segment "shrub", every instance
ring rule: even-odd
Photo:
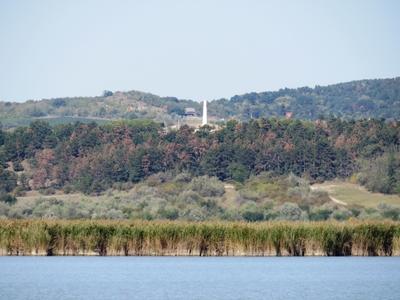
[[[189,183],[192,179],[192,177],[190,173],[186,172],[182,172],[182,173],[177,174],[174,179],[175,182]]]
[[[124,216],[123,212],[117,209],[111,208],[111,209],[104,211],[100,214],[97,215],[97,218],[105,219],[109,219],[113,220],[118,219],[123,219],[124,217]]]
[[[298,186],[296,187],[289,187],[287,191],[287,196],[291,198],[305,199],[306,198],[309,196],[310,191],[309,187]]]
[[[172,181],[173,177],[171,173],[167,172],[160,172],[149,176],[146,180],[146,183],[150,186],[156,186],[162,183]]]
[[[178,209],[174,208],[163,208],[158,211],[159,216],[163,219],[174,220],[175,220],[179,217],[179,213]]]
[[[3,217],[9,216],[8,215],[10,207],[6,203],[0,202],[0,218]]]
[[[333,211],[331,215],[331,219],[332,218],[336,220],[341,221],[347,220],[354,215],[352,213],[350,210],[341,207],[341,208],[338,209]]]
[[[183,192],[179,194],[178,198],[177,198],[179,202],[188,203],[198,203],[201,201],[202,197],[196,192],[190,190],[188,191],[183,191]]]
[[[278,208],[278,219],[283,220],[289,220],[293,221],[305,219],[306,215],[296,203],[285,202],[285,203]]]
[[[16,197],[21,197],[26,195],[26,191],[22,188],[24,187],[19,186],[15,188],[13,192]]]
[[[262,212],[256,211],[246,211],[242,213],[242,215],[243,219],[249,222],[251,222],[262,221],[264,218],[264,214]]]
[[[134,184],[133,183],[128,181],[129,182],[117,182],[112,185],[113,188],[117,190],[123,191],[127,191],[133,188]]]
[[[375,192],[388,193],[396,193],[397,186],[399,185],[400,177],[399,169],[400,163],[400,152],[389,152],[382,155],[374,159],[370,160],[361,160],[358,162],[360,166],[360,171],[357,178],[359,183],[366,186],[366,188],[370,190]]]
[[[13,169],[15,172],[19,172],[24,170],[24,169],[20,161],[18,160],[16,161],[14,161],[13,164]]]
[[[48,188],[44,189],[40,189],[39,192],[43,195],[54,195],[56,192],[57,191],[53,188]]]
[[[382,216],[385,218],[393,220],[399,220],[400,218],[400,208],[398,207],[394,207],[390,205],[381,203],[381,204],[378,205],[378,208]]]
[[[3,202],[11,205],[15,203],[17,201],[16,197],[15,197],[11,195],[6,193],[2,193],[1,195],[0,193],[0,202]]]
[[[223,183],[220,181],[215,177],[201,176],[202,177],[197,177],[192,180],[189,186],[189,189],[199,193],[201,196],[206,197],[218,197],[223,195],[225,191]]]
[[[271,209],[267,209],[264,214],[264,220],[274,220],[278,219],[279,215],[279,214],[280,213],[275,210]]]
[[[382,219],[382,215],[381,214],[377,209],[372,208],[368,208],[361,211],[361,212],[358,217],[358,219],[363,220],[378,220]]]
[[[231,163],[228,167],[228,171],[230,178],[234,180],[235,181],[243,183],[248,177],[249,177],[250,173],[247,167],[242,164],[238,163]]]
[[[323,205],[321,206],[312,208],[309,214],[309,216],[310,220],[315,221],[321,221],[328,220],[333,211],[333,208],[328,205]]]
[[[65,194],[69,194],[73,192],[74,190],[73,186],[71,185],[66,185],[63,187],[63,191]]]
[[[309,182],[306,180],[293,174],[294,173],[290,173],[286,179],[287,180],[285,180],[289,187],[302,187],[310,189],[309,188]]]
[[[207,219],[207,214],[202,208],[198,207],[190,207],[184,211],[182,215],[182,217],[184,220],[191,221],[203,221]]]

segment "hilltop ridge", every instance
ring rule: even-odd
[[[270,91],[257,93],[253,92],[234,96],[229,99],[217,99],[209,102],[209,115],[215,119],[225,119],[234,118],[240,120],[263,117],[282,117],[287,116],[298,119],[314,120],[324,116],[332,115],[346,119],[376,118],[397,119],[400,114],[400,77],[388,79],[381,79],[363,80],[340,83],[325,86],[303,87],[292,89],[286,88],[275,91]],[[51,123],[67,123],[73,121],[92,121],[103,122],[114,119],[149,119],[169,125],[174,124],[183,116],[186,108],[193,107],[200,116],[201,110],[201,103],[192,100],[180,99],[173,97],[163,97],[148,93],[138,91],[116,92],[105,91],[102,96],[88,97],[73,97],[46,99],[36,101],[30,100],[22,103],[0,101],[0,122],[6,127],[13,127],[21,125],[27,125],[35,119],[45,119]]]

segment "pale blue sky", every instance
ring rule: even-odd
[[[39,1],[0,0],[0,100],[6,101],[48,98],[66,96],[85,96],[99,95],[104,89],[115,90],[138,90],[150,92],[163,96],[174,96],[196,100],[221,98],[252,91],[274,90],[285,87],[313,86],[367,78],[383,78],[400,76],[400,1],[348,1],[254,1],[203,1],[110,1]]]

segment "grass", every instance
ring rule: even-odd
[[[0,117],[0,121],[5,128],[9,128],[21,126],[29,126],[33,121],[38,120],[42,120],[47,122],[52,126],[77,122],[87,123],[94,122],[101,124],[109,123],[111,120],[101,118],[87,117],[61,116],[39,117],[14,117]]]
[[[129,191],[111,190],[112,195],[109,195],[107,192],[103,194],[98,196],[94,195],[86,195],[82,193],[78,192],[71,193],[67,194],[59,190],[56,190],[56,193],[48,195],[44,195],[37,191],[27,191],[24,196],[17,197],[18,201],[25,202],[33,201],[39,199],[52,199],[54,198],[66,201],[81,201],[86,199],[99,200],[103,200],[110,197],[123,197],[129,195]]]
[[[50,220],[0,220],[0,252],[4,255],[131,255],[198,255],[202,256],[243,255],[253,256],[280,255],[302,256],[307,255],[400,255],[400,223],[390,222],[350,222],[346,223],[330,222],[311,223],[301,222],[269,222],[255,223],[233,222],[174,222],[170,221],[148,222],[89,220],[74,221]]]
[[[356,205],[361,206],[367,208],[375,208],[381,203],[383,203],[395,206],[400,206],[400,196],[396,195],[387,195],[379,193],[374,193],[370,192],[363,187],[359,185],[351,183],[339,181],[331,181],[321,184],[317,184],[313,186],[315,189],[322,190],[328,192],[329,196],[333,197],[339,200],[344,202],[349,205]]]

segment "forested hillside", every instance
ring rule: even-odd
[[[393,192],[398,173],[397,163],[397,154],[400,137],[400,123],[394,121],[390,123],[378,120],[343,121],[338,119],[314,122],[294,120],[272,119],[261,119],[243,123],[229,121],[221,130],[211,131],[211,127],[203,127],[197,131],[185,126],[176,131],[167,131],[161,124],[148,121],[122,121],[104,125],[77,123],[52,127],[46,122],[36,121],[28,127],[20,127],[13,131],[1,131],[0,142],[0,157],[3,173],[7,170],[11,178],[15,177],[15,172],[22,172],[25,178],[19,180],[24,188],[36,189],[69,187],[86,193],[99,192],[110,187],[116,182],[138,182],[155,173],[168,171],[187,172],[196,175],[214,176],[221,180],[245,181],[249,176],[266,171],[280,175],[292,173],[296,175],[305,177],[312,181],[322,181],[338,177],[348,177],[360,168],[366,172],[381,172],[384,165],[390,177],[390,183],[385,192]],[[357,162],[368,161],[360,167]]]
[[[253,118],[290,115],[292,118],[314,120],[324,116],[331,115],[347,119],[372,118],[392,118],[399,119],[400,113],[400,77],[392,79],[364,80],[337,84],[326,86],[317,86],[313,88],[304,87],[295,89],[283,89],[273,92],[251,93],[233,97],[229,100],[223,99],[210,103],[210,109],[212,113],[225,118],[233,117],[245,120]]]
[[[189,100],[179,100],[173,97],[160,97],[152,94],[135,91],[125,92],[118,92],[104,91],[101,96],[95,97],[57,98],[37,101],[27,101],[23,103],[11,102],[0,102],[0,121],[5,128],[21,126],[26,126],[34,120],[43,119],[54,125],[69,123],[77,121],[87,123],[95,121],[97,123],[102,124],[111,120],[120,119],[149,119],[169,125],[176,123],[176,118],[184,114],[185,107],[193,107],[200,113],[200,103]]]
[[[240,120],[248,120],[252,118],[289,116],[296,119],[304,119],[313,120],[332,115],[347,119],[374,118],[398,119],[400,115],[400,77],[392,79],[364,80],[337,84],[323,87],[319,86],[313,88],[283,89],[272,92],[250,93],[230,98],[211,101],[209,105],[209,115],[216,120],[234,118]],[[197,102],[189,100],[182,100],[172,97],[160,97],[152,94],[135,91],[125,92],[117,92],[105,91],[102,96],[94,97],[59,98],[21,103],[9,102],[0,102],[0,122],[6,127],[26,126],[35,119],[45,119],[52,124],[67,123],[75,121],[87,122],[94,121],[101,124],[114,119],[149,119],[169,125],[176,124],[178,119],[184,115],[184,109],[190,107],[195,108],[197,114],[201,115],[201,105]]]
[[[271,118],[252,120],[248,122],[229,121],[218,131],[206,125],[197,131],[185,125],[178,130],[171,130],[158,123],[142,120],[112,122],[104,125],[79,123],[51,126],[43,121],[35,121],[30,126],[0,131],[0,214],[15,217],[33,216],[42,217],[56,216],[68,218],[87,217],[128,218],[180,218],[194,220],[202,220],[212,218],[236,220],[243,219],[252,221],[267,219],[310,219],[317,220],[329,218],[343,219],[364,214],[356,207],[352,210],[330,205],[328,194],[310,190],[309,183],[338,178],[350,178],[364,185],[370,190],[386,193],[400,193],[400,121],[368,120],[346,121],[336,118],[312,122],[296,120]],[[16,197],[37,191],[44,195],[56,194],[55,198],[14,204]],[[394,219],[400,218],[400,211],[383,205],[379,214]],[[101,195],[102,198],[89,198],[82,202],[78,196],[63,201],[65,195],[79,192],[88,195]],[[115,195],[117,190],[125,190],[127,194]],[[376,211],[367,210],[364,215],[374,215]]]

